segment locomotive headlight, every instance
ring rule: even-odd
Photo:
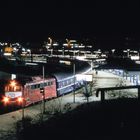
[[[11,81],[10,84],[13,88],[16,84],[16,82],[15,81]]]
[[[20,103],[23,102],[23,98],[22,97],[18,97],[17,101]]]
[[[4,103],[8,103],[9,102],[9,98],[8,97],[4,97],[3,100]]]

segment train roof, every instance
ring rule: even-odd
[[[24,75],[20,75],[15,79],[17,80],[22,84],[33,82],[39,82],[43,80],[43,77],[42,75],[34,76],[24,76],[26,75],[22,76]],[[48,76],[44,78],[44,80],[51,80],[55,78],[51,76],[50,76]]]
[[[60,71],[53,73],[53,74],[57,80],[57,81],[61,80],[65,78],[72,77],[74,75],[73,70],[73,66],[72,69],[69,71],[65,71],[65,70],[62,72],[58,72]],[[80,63],[77,65],[75,65],[75,74],[81,74],[86,72],[90,70],[91,70],[91,66],[87,63],[84,63],[80,64]]]
[[[56,79],[59,79],[64,78],[68,76],[72,76],[73,74],[73,61],[75,64],[75,68],[76,74],[79,73],[83,72],[87,69],[91,67],[90,66],[87,62],[79,60],[67,59],[63,59],[61,60],[66,60],[70,62],[70,65],[67,65],[63,63],[55,63],[51,62],[47,63],[36,63],[39,65],[32,65],[16,64],[12,63],[9,61],[4,59],[3,61],[5,62],[1,63],[0,64],[0,71],[3,71],[11,74],[28,76],[32,76],[43,75],[43,65],[45,69],[45,77],[52,76],[52,75],[56,77]]]

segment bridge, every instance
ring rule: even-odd
[[[100,92],[101,98],[101,102],[104,102],[105,100],[105,93],[108,91],[116,90],[129,89],[138,89],[138,100],[140,100],[140,86],[136,85],[138,86],[129,86],[115,87],[102,88],[98,88],[96,91],[96,97],[100,96],[99,95]]]

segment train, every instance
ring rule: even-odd
[[[77,80],[77,74],[75,75],[72,74],[74,73],[55,73],[55,74],[48,76],[43,77],[42,75],[40,76],[19,76],[16,78],[12,80],[2,80],[4,81],[0,83],[0,96],[2,104],[7,105],[13,104],[22,106],[24,102],[24,106],[28,106],[37,102],[44,100],[48,100],[59,97],[60,96],[65,95],[83,86],[84,84],[83,80]],[[89,67],[85,69],[83,69],[82,73],[85,74],[87,73],[92,69]]]
[[[1,93],[1,100],[3,104],[7,105],[12,103],[13,104],[18,105],[22,105],[24,101],[24,105],[27,106],[36,102],[38,102],[42,100],[43,99],[47,100],[45,99],[53,98],[57,97],[56,90],[56,83],[55,78],[51,77],[45,78],[40,77],[42,76],[36,76],[32,77],[24,77],[11,80],[6,80],[8,81],[3,82],[3,93]]]

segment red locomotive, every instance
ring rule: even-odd
[[[25,78],[12,80],[8,81],[5,85],[4,83],[4,96],[2,98],[3,103],[6,104],[14,103],[18,104],[22,104],[24,100],[24,105],[27,106],[33,103],[38,102],[44,99],[49,99],[57,97],[56,88],[56,79],[51,77],[52,78],[43,78],[39,76],[37,77]]]

